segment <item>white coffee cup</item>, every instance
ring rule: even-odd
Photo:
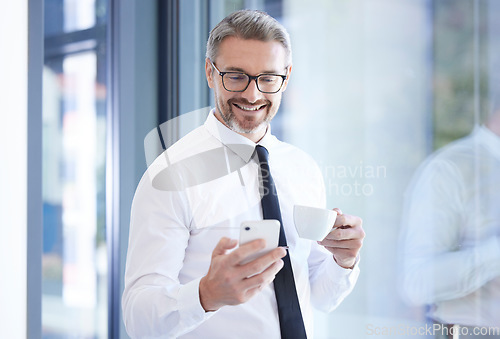
[[[319,241],[324,239],[332,229],[334,225],[337,215],[337,211],[301,205],[295,205],[293,214],[295,226],[299,236],[302,238]]]

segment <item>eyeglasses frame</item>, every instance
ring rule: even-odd
[[[275,74],[269,73],[260,74],[256,76],[252,76],[243,72],[232,71],[224,72],[220,71],[210,59],[209,60],[210,62],[213,67],[218,73],[221,76],[222,84],[225,90],[229,92],[244,92],[248,87],[251,81],[254,80],[256,84],[257,89],[262,93],[269,94],[273,94],[277,93],[281,90],[286,79],[288,75]],[[223,80],[224,74],[234,73],[246,75],[249,79],[247,84],[244,89],[236,91],[234,90],[228,90],[225,85]],[[279,76],[282,78],[282,82],[278,90],[273,92],[269,92],[263,91],[259,88],[258,82],[258,78],[262,76],[268,76],[270,75],[275,76]]]

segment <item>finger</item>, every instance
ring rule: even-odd
[[[261,288],[271,283],[274,279],[277,273],[283,268],[284,262],[280,259],[268,267],[260,273],[252,276],[246,279],[245,279],[244,283],[243,288],[250,290],[256,288]]]
[[[363,243],[362,239],[348,240],[332,240],[326,239],[322,241],[321,240],[320,245],[333,249],[357,249],[361,248]]]
[[[361,226],[352,226],[354,227],[342,228],[337,228],[331,231],[323,240],[345,240],[362,239],[366,236],[365,235],[364,231]]]
[[[242,274],[247,277],[263,272],[265,270],[276,262],[281,261],[280,259],[286,256],[286,251],[283,247],[278,247],[263,255],[244,265],[242,265],[240,269]]]
[[[258,293],[264,289],[267,285],[268,284],[265,284],[261,285],[248,289],[245,294],[245,298],[247,298],[247,300],[251,298]]]
[[[263,284],[250,288],[246,290],[245,295],[246,300],[248,300],[258,293],[262,291],[265,287],[269,285],[269,283],[263,283]]]
[[[228,259],[230,264],[234,265],[238,264],[250,255],[259,251],[265,248],[265,239],[257,239],[240,246],[230,254]]]
[[[237,245],[238,241],[235,239],[231,239],[226,237],[222,237],[217,244],[212,253],[212,258],[219,255],[223,255],[227,253],[228,250],[232,249]]]
[[[341,210],[342,209],[337,208],[333,208],[333,210],[337,212],[337,215],[342,215],[343,214]]]
[[[334,225],[335,227],[348,226],[354,227],[357,226],[361,226],[362,224],[362,219],[356,216],[354,216],[346,214],[339,214],[336,219]]]

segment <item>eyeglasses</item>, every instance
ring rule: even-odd
[[[270,94],[277,93],[281,88],[287,76],[286,75],[272,74],[263,74],[256,76],[251,76],[245,73],[239,72],[220,72],[211,60],[210,62],[214,68],[222,78],[222,83],[225,90],[232,92],[244,92],[248,87],[251,80],[255,80],[257,88],[260,92]]]

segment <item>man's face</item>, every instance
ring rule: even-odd
[[[209,87],[214,90],[217,118],[234,131],[243,135],[256,142],[264,135],[268,124],[275,115],[280,105],[282,94],[288,83],[288,76],[279,92],[272,94],[263,93],[258,90],[255,81],[252,79],[246,90],[242,92],[230,92],[224,89],[221,76],[213,68],[207,58],[205,70]],[[253,76],[264,74],[274,74],[289,75],[291,71],[291,65],[287,67],[286,62],[286,50],[278,41],[265,42],[256,40],[247,40],[234,37],[227,37],[221,42],[216,60],[212,60],[216,67],[222,72],[241,72]]]

